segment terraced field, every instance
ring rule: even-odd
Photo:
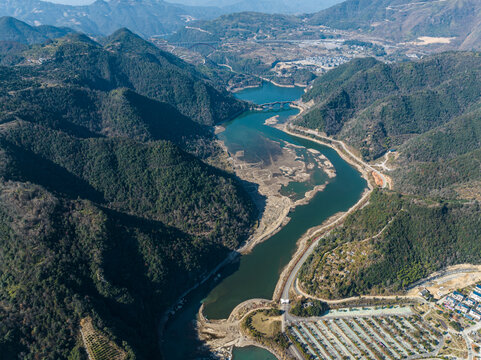
[[[111,341],[102,333],[94,328],[92,322],[92,318],[85,318],[81,320],[81,333],[85,348],[88,354],[89,360],[125,360],[127,357],[127,353],[118,347],[115,343]]]
[[[431,327],[418,316],[412,316],[349,317],[329,319],[324,319],[316,321],[300,321],[290,326],[288,330],[291,336],[303,350],[304,356],[308,359],[370,359],[375,360],[414,359],[433,356],[439,352],[442,344],[442,334]]]

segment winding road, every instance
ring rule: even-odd
[[[294,266],[291,270],[283,286],[281,293],[281,298],[285,300],[289,300],[289,291],[293,285],[297,277],[298,272],[306,260],[313,252],[317,246],[321,238],[326,235],[326,231],[341,224],[346,218],[349,215],[358,209],[366,203],[374,186],[367,178],[370,190],[366,192],[357,203],[346,212],[331,222],[318,229],[316,233],[320,234],[303,253],[301,257],[297,260]],[[342,141],[334,140],[322,135],[315,131],[287,125],[283,130],[291,135],[300,137],[326,145],[326,143],[306,135],[300,134],[296,132],[292,132],[291,129],[302,132],[305,134],[312,135],[321,139],[337,145],[329,145],[337,151],[348,161],[355,166],[367,177],[368,172],[374,172],[379,175],[383,183],[382,187],[385,188],[390,185],[384,174],[375,169],[354,154]],[[288,311],[290,306],[288,302],[281,306],[284,311],[282,325],[282,329],[285,330],[285,326],[289,316]],[[338,148],[340,147],[342,151]]]

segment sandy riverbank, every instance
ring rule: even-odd
[[[236,87],[238,86],[233,86],[228,88],[228,91],[235,93],[248,89],[254,88],[258,88],[262,86],[262,82],[268,82],[278,87],[289,88],[299,87],[303,88],[307,88],[308,85],[304,84],[294,83],[293,85],[287,84],[280,84],[275,82],[275,81],[265,78],[259,78],[262,80],[259,84],[242,86]]]
[[[262,81],[260,84],[250,85],[235,87],[228,88],[228,91],[235,93],[240,92],[244,90],[254,88],[258,88],[262,86]]]
[[[317,185],[313,190],[307,192],[303,198],[294,202],[289,197],[281,195],[279,192],[282,185],[286,185],[291,181],[301,180],[305,175],[305,164],[299,162],[301,172],[296,176],[291,175],[291,179],[286,179],[275,186],[269,181],[273,178],[273,173],[264,172],[264,176],[254,176],[246,174],[240,177],[237,170],[236,174],[242,179],[259,185],[260,198],[256,199],[259,206],[261,202],[265,201],[265,209],[259,219],[259,223],[253,234],[249,238],[242,246],[234,251],[207,274],[197,283],[180,295],[177,302],[172,305],[162,316],[159,326],[159,334],[161,335],[164,327],[169,318],[182,304],[183,300],[189,293],[197,288],[213,276],[224,266],[233,260],[241,254],[248,254],[258,244],[268,239],[282,229],[290,220],[288,216],[291,210],[300,205],[307,203],[314,197],[316,193],[323,190],[326,184]],[[221,146],[234,170],[236,165],[245,171],[249,172],[250,165],[240,160],[236,161],[229,153],[223,142],[218,141],[219,146]],[[335,170],[327,165],[324,169],[329,177],[335,176]],[[224,126],[218,124],[214,129],[214,134],[219,134],[225,130]],[[261,177],[268,181],[262,185],[263,193],[259,184]],[[295,160],[290,148],[291,160]],[[305,111],[303,107],[299,106],[300,112]],[[277,170],[283,164],[277,164]],[[273,188],[278,188],[274,192]]]
[[[278,87],[290,88],[299,87],[306,88],[307,86],[307,85],[295,83],[293,85],[289,84],[280,84],[272,80],[265,78],[263,78],[261,77],[262,80],[268,82],[269,82]]]
[[[324,189],[328,182],[320,184],[305,193],[303,198],[295,201],[287,196],[281,194],[281,190],[291,182],[307,181],[310,177],[308,165],[299,159],[296,153],[297,146],[286,144],[283,148],[278,145],[281,155],[270,159],[270,164],[256,163],[249,163],[243,160],[243,151],[232,155],[222,141],[218,142],[228,156],[228,160],[236,175],[247,184],[256,184],[250,191],[258,207],[263,210],[258,225],[253,234],[244,245],[238,250],[242,255],[250,252],[255,246],[271,237],[290,221],[288,214],[296,207],[308,203],[316,194]],[[328,159],[320,153],[312,155],[315,159],[319,167],[331,178],[335,176],[335,169]],[[217,134],[224,130],[220,127],[216,127]]]

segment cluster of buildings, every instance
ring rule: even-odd
[[[31,64],[33,64],[40,65],[49,60],[50,59],[46,58],[40,57],[41,58],[35,59],[30,58],[26,59],[26,63]]]
[[[471,320],[481,321],[481,285],[476,285],[470,294],[466,296],[456,291],[446,297],[443,302],[444,307],[450,310],[457,312],[462,315]]]
[[[340,65],[349,61],[350,59],[344,56],[317,56],[313,57],[310,57],[306,59],[306,61],[316,65],[318,66],[330,68],[339,66]]]

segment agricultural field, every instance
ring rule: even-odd
[[[443,345],[442,334],[433,328],[416,315],[404,316],[355,317],[329,318],[314,321],[302,321],[292,324],[288,329],[291,340],[293,340],[304,355],[306,359],[370,359],[374,360],[389,359],[414,359],[438,354]]]
[[[118,347],[115,343],[111,341],[103,334],[99,331],[95,329],[90,318],[85,318],[81,320],[81,332],[83,341],[90,360],[123,360],[127,358],[127,353]]]

